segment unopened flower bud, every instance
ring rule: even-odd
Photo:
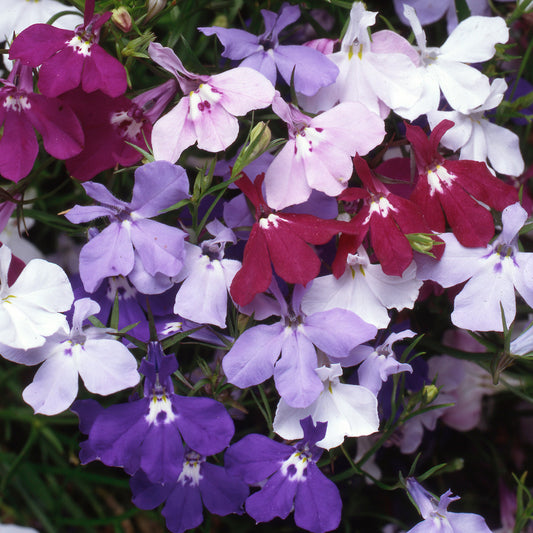
[[[437,387],[436,386],[432,384],[433,385],[425,385],[422,392],[424,401],[428,404],[432,402],[437,396],[439,391]]]
[[[124,6],[120,6],[120,7],[112,10],[112,14],[111,18],[114,23],[119,29],[125,33],[129,32],[132,27],[132,20],[130,15],[128,11]]]
[[[271,132],[266,123],[260,122],[254,126],[250,132],[248,143],[243,147],[237,158],[233,167],[232,176],[236,176],[249,164],[256,159],[268,149],[271,139]]]
[[[431,250],[436,245],[443,244],[443,243],[434,239],[431,234],[419,233],[415,233],[411,234],[406,234],[407,239],[408,239],[411,246],[414,251],[435,257]]]
[[[145,22],[149,21],[152,18],[161,12],[164,8],[166,6],[167,0],[148,0],[147,5],[147,13],[145,18]]]

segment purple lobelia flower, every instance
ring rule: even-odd
[[[203,455],[213,455],[227,447],[234,433],[233,422],[222,404],[210,398],[178,396],[174,392],[171,376],[178,366],[175,356],[164,356],[159,342],[151,342],[148,346],[147,358],[142,361],[139,371],[145,375],[144,398],[112,406],[105,409],[93,400],[81,400],[75,403],[72,409],[80,417],[80,430],[90,437],[81,444],[80,458],[83,463],[98,459],[108,466],[122,467],[130,476],[142,469],[152,483],[174,483],[182,471],[184,458],[183,439],[187,445]]]
[[[95,0],[86,0],[84,22],[73,31],[60,29],[46,24],[35,24],[20,33],[11,45],[9,59],[20,59],[22,64],[34,67],[40,66],[38,87],[43,94],[54,97],[74,88],[81,84],[84,91],[89,93],[99,89],[113,98],[124,93],[127,88],[126,70],[118,60],[108,54],[98,44],[100,29],[111,16],[111,11],[98,15],[94,15]]]
[[[87,193],[101,204],[97,206],[74,206],[65,216],[73,223],[87,222],[99,217],[109,217],[110,225],[90,240],[83,248],[80,254],[80,275],[85,289],[92,293],[97,289],[104,278],[111,276],[135,274],[129,278],[142,293],[161,293],[173,284],[168,278],[177,275],[182,266],[182,262],[185,232],[152,220],[161,211],[187,197],[189,184],[186,173],[182,168],[163,161],[156,161],[138,168],[135,172],[135,183],[131,202],[125,202],[117,199],[101,184],[88,182],[83,185]],[[139,275],[139,270],[151,277],[167,277],[168,284],[150,289],[145,282],[146,276]]]
[[[483,517],[479,515],[471,513],[454,513],[446,510],[450,503],[459,499],[457,496],[453,496],[450,490],[446,491],[439,499],[431,494],[418,483],[415,478],[407,478],[406,482],[407,490],[419,509],[421,515],[424,520],[408,531],[407,533],[462,533],[466,532],[473,533],[491,533]]]
[[[76,155],[83,149],[84,135],[79,121],[71,108],[57,99],[33,93],[33,81],[31,68],[16,62],[7,79],[0,79],[0,118],[0,127],[3,127],[3,134],[0,140],[0,173],[3,177],[16,182],[29,174],[37,156],[39,148],[34,128],[41,133],[45,150],[57,159],[66,159]]]
[[[203,27],[198,29],[206,35],[216,35],[225,48],[221,56],[235,60],[244,59],[240,66],[252,68],[260,72],[275,85],[277,69],[286,83],[290,84],[294,71],[294,86],[297,92],[309,96],[313,95],[321,88],[329,85],[335,81],[339,71],[336,65],[320,52],[310,47],[298,45],[279,45],[279,34],[285,27],[300,19],[300,8],[296,5],[290,5],[284,2],[279,14],[266,10],[261,10],[265,25],[265,32],[258,36],[249,33],[243,30],[218,27]]]
[[[246,512],[258,522],[267,522],[277,517],[286,518],[293,509],[296,525],[309,531],[320,533],[336,529],[340,523],[342,504],[337,487],[321,472],[316,464],[323,451],[314,444],[324,438],[327,424],[319,422],[315,427],[310,416],[300,422],[304,432],[304,438],[292,446],[276,442],[262,435],[254,434],[248,435],[230,447],[225,454],[226,466],[229,472],[241,476],[249,485],[256,485],[266,481],[260,490],[246,499]]]
[[[305,289],[299,284],[294,287],[291,307],[287,305],[275,283],[271,283],[271,288],[280,305],[281,321],[270,325],[260,324],[245,331],[237,340],[223,360],[223,368],[229,382],[239,387],[243,388],[258,384],[274,375],[276,387],[283,399],[292,407],[308,407],[323,391],[323,383],[315,369],[319,366],[316,348],[335,358],[347,357],[354,347],[373,338],[377,331],[376,327],[367,323],[350,311],[337,308],[307,315],[302,312],[300,306]]]
[[[184,456],[182,469],[179,475],[173,482],[162,484],[151,483],[142,471],[137,472],[130,480],[134,504],[141,509],[152,509],[166,502],[161,514],[166,518],[166,526],[173,533],[179,533],[198,526],[203,522],[203,504],[211,513],[223,516],[233,513],[242,514],[244,501],[250,493],[247,484],[238,477],[227,472],[226,468],[208,463],[205,457],[192,450],[187,449]]]

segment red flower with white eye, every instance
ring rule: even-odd
[[[433,129],[429,139],[420,127],[406,124],[406,136],[413,148],[418,174],[418,181],[410,199],[419,206],[432,230],[440,233],[445,231],[445,218],[460,243],[467,247],[485,247],[494,235],[494,225],[491,213],[479,201],[499,211],[518,201],[518,194],[516,190],[492,175],[484,162],[465,160],[446,160],[438,151],[438,146],[443,134],[455,124],[451,121],[443,120]]]

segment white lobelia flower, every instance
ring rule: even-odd
[[[520,150],[518,136],[510,130],[489,121],[484,115],[485,111],[496,108],[502,100],[507,87],[505,80],[498,78],[491,83],[489,95],[482,104],[470,110],[464,112],[454,111],[433,111],[428,113],[427,118],[432,129],[443,120],[447,119],[454,122],[454,126],[445,133],[441,140],[441,144],[454,151],[460,150],[460,159],[489,162],[494,170],[505,175],[518,176],[524,172],[524,162]]]
[[[415,11],[410,5],[404,5],[404,15],[409,20],[419,48],[422,77],[422,96],[416,105],[404,110],[400,114],[410,119],[438,108],[441,90],[451,107],[456,110],[465,112],[483,104],[490,94],[489,78],[467,63],[478,63],[491,59],[495,52],[495,44],[508,42],[509,31],[504,20],[500,17],[490,17],[472,16],[462,21],[452,32],[444,44],[439,48],[426,46],[426,37]]]
[[[341,364],[334,364],[329,367],[324,366],[317,368],[316,372],[324,383],[324,390],[312,404],[305,408],[291,408],[282,398],[278,405],[273,425],[274,430],[277,434],[286,439],[300,439],[304,436],[300,421],[310,415],[314,423],[321,422],[328,422],[325,438],[317,442],[317,446],[328,449],[341,445],[345,436],[356,437],[369,435],[377,431],[379,426],[379,419],[377,409],[377,398],[366,387],[341,383],[339,378],[342,374]]]
[[[0,249],[0,349],[6,346],[19,349],[27,349],[42,346],[46,338],[54,333],[59,329],[66,326],[66,317],[61,313],[69,310],[74,298],[71,286],[67,276],[60,267],[52,263],[39,259],[33,259],[25,267],[12,285],[8,285],[8,273],[12,255],[10,249],[4,245]]]
[[[385,274],[379,264],[371,264],[365,249],[361,246],[356,254],[349,254],[346,269],[343,275],[338,279],[331,275],[316,278],[304,296],[302,303],[302,310],[307,314],[338,308],[349,310],[356,314],[364,320],[380,329],[388,326],[390,320],[387,310],[394,308],[400,310],[413,307],[418,295],[422,282],[416,279],[416,266],[414,262],[405,270],[402,276],[389,276]]]
[[[369,35],[369,28],[375,24],[377,12],[368,12],[362,2],[354,2],[350,14],[350,22],[341,44],[341,51],[326,56],[339,67],[339,75],[334,83],[321,89],[315,95],[308,97],[299,94],[299,101],[303,109],[314,113],[330,109],[339,102],[359,102],[383,118],[387,117],[390,109],[395,110],[409,108],[419,99],[421,91],[421,79],[419,70],[415,63],[416,53],[407,40],[391,31],[385,30]]]
[[[7,359],[20,364],[33,365],[44,362],[35,375],[33,382],[23,391],[23,400],[34,408],[35,412],[47,415],[54,415],[67,409],[76,398],[78,391],[78,375],[82,378],[87,389],[92,393],[107,395],[136,385],[140,379],[135,358],[123,344],[109,335],[113,330],[91,326],[83,327],[83,323],[88,317],[100,312],[100,306],[88,298],[84,298],[74,303],[74,311],[71,329],[66,325],[48,339],[43,346],[24,351],[10,348],[2,349],[2,355]]]

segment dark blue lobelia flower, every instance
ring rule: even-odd
[[[130,484],[133,495],[133,504],[142,509],[152,509],[166,502],[162,512],[166,520],[167,528],[173,533],[179,533],[198,526],[203,522],[203,505],[212,513],[222,516],[233,513],[242,514],[244,502],[249,493],[248,486],[239,478],[227,472],[225,468],[208,463],[205,457],[188,448],[185,452],[181,473],[174,481],[163,485],[151,483],[143,471],[138,471],[131,479]]]
[[[191,448],[203,455],[213,455],[227,447],[234,433],[233,421],[221,403],[209,398],[179,396],[174,393],[171,375],[178,367],[175,356],[164,356],[159,342],[150,342],[146,359],[142,361],[139,371],[145,375],[144,398],[104,408],[93,400],[81,400],[74,403],[72,410],[80,417],[80,430],[90,437],[81,444],[80,459],[83,464],[97,459],[109,466],[122,467],[131,476],[141,469],[152,483],[174,482],[182,472],[184,456],[182,440]]]
[[[249,496],[245,503],[246,512],[258,522],[267,522],[277,517],[285,519],[294,508],[295,525],[315,533],[322,533],[336,529],[340,523],[342,504],[337,487],[320,470],[316,464],[323,451],[314,444],[324,438],[327,424],[319,422],[315,427],[310,416],[300,422],[304,431],[304,438],[292,446],[276,442],[262,435],[254,434],[248,435],[228,449],[225,456],[227,469],[231,473],[239,476],[250,485],[256,485],[266,481],[260,490]]]

